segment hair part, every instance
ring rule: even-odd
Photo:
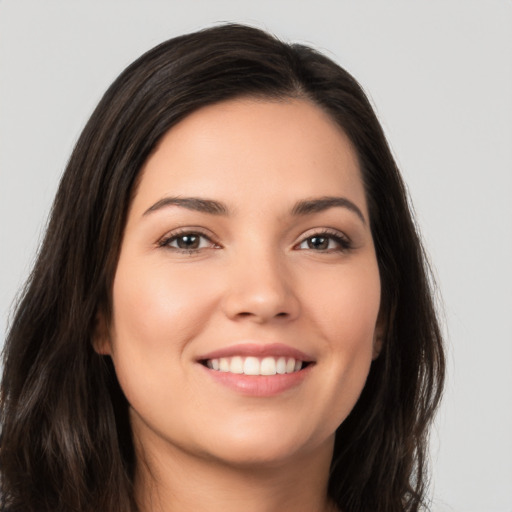
[[[337,431],[328,494],[344,512],[393,511],[417,512],[425,503],[428,429],[441,396],[445,364],[428,265],[411,213],[405,188],[382,130],[367,97],[353,77],[329,59],[308,47],[282,42],[260,30],[246,26],[229,24],[178,37],[157,46],[132,63],[108,89],[82,132],[62,177],[40,253],[17,307],[4,348],[4,370],[0,394],[0,419],[2,426],[0,445],[0,510],[35,512],[93,511],[136,512],[133,486],[135,459],[127,403],[117,381],[110,358],[96,353],[92,347],[99,312],[110,318],[112,302],[111,291],[128,210],[144,163],[167,131],[192,112],[211,104],[244,96],[269,99],[304,98],[318,105],[342,128],[351,141],[359,159],[369,207],[370,221],[382,284],[382,317],[386,326],[382,352],[373,363],[365,388],[353,411]]]

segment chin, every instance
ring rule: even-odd
[[[328,445],[331,451],[334,440],[334,434],[321,439],[312,436],[301,430],[299,424],[295,430],[290,428],[283,429],[276,428],[267,423],[267,428],[262,428],[261,423],[251,429],[247,428],[233,431],[227,429],[223,431],[223,435],[216,436],[216,443],[208,450],[211,457],[226,464],[239,467],[265,468],[282,466],[301,458],[312,451],[318,450],[321,445]]]
[[[274,467],[281,467],[301,457],[301,452],[287,446],[274,446],[270,447],[252,443],[231,447],[227,450],[223,450],[222,454],[209,454],[213,459],[226,465],[242,469],[268,469]]]

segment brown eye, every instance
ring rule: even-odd
[[[329,247],[329,243],[330,239],[328,237],[320,236],[314,236],[307,239],[307,244],[309,249],[318,250],[327,250]]]
[[[201,251],[202,249],[213,248],[217,247],[215,243],[210,238],[203,234],[196,232],[184,232],[172,235],[160,241],[158,246],[173,250],[188,253]]]
[[[176,246],[181,249],[187,249],[185,250],[195,249],[199,248],[200,242],[200,236],[195,234],[186,234],[188,235],[183,235],[176,238]]]
[[[349,250],[351,247],[351,243],[349,239],[342,235],[337,233],[323,232],[306,237],[296,248],[304,250],[309,250],[319,252],[341,252]]]

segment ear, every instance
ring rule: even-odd
[[[379,356],[382,350],[384,342],[386,329],[385,324],[382,317],[383,316],[380,312],[379,314],[375,329],[373,343],[373,349],[372,360],[376,360]]]
[[[380,354],[383,346],[383,334],[379,333],[377,328],[374,335],[373,346],[372,360],[376,360]]]
[[[95,323],[94,327],[92,343],[94,349],[97,354],[102,355],[111,355],[112,351],[111,343],[110,338],[110,332],[107,321],[104,314],[102,312],[98,312],[95,319]]]

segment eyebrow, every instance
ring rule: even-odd
[[[295,204],[292,210],[292,215],[299,216],[320,212],[335,207],[340,207],[345,208],[357,215],[364,224],[366,224],[366,220],[362,212],[356,204],[344,197],[330,196],[300,201]]]
[[[218,201],[194,197],[166,197],[158,201],[144,212],[143,216],[169,206],[179,206],[190,210],[213,215],[220,215],[225,216],[229,215],[229,208],[223,203]],[[292,216],[303,216],[324,211],[334,207],[340,207],[345,208],[357,215],[364,224],[366,224],[366,220],[360,209],[351,201],[343,197],[329,196],[316,198],[298,201],[293,207],[291,211]]]
[[[220,202],[214,200],[191,197],[167,197],[158,201],[144,212],[145,215],[171,205],[179,206],[191,210],[214,215],[228,215],[229,211],[226,205]]]

